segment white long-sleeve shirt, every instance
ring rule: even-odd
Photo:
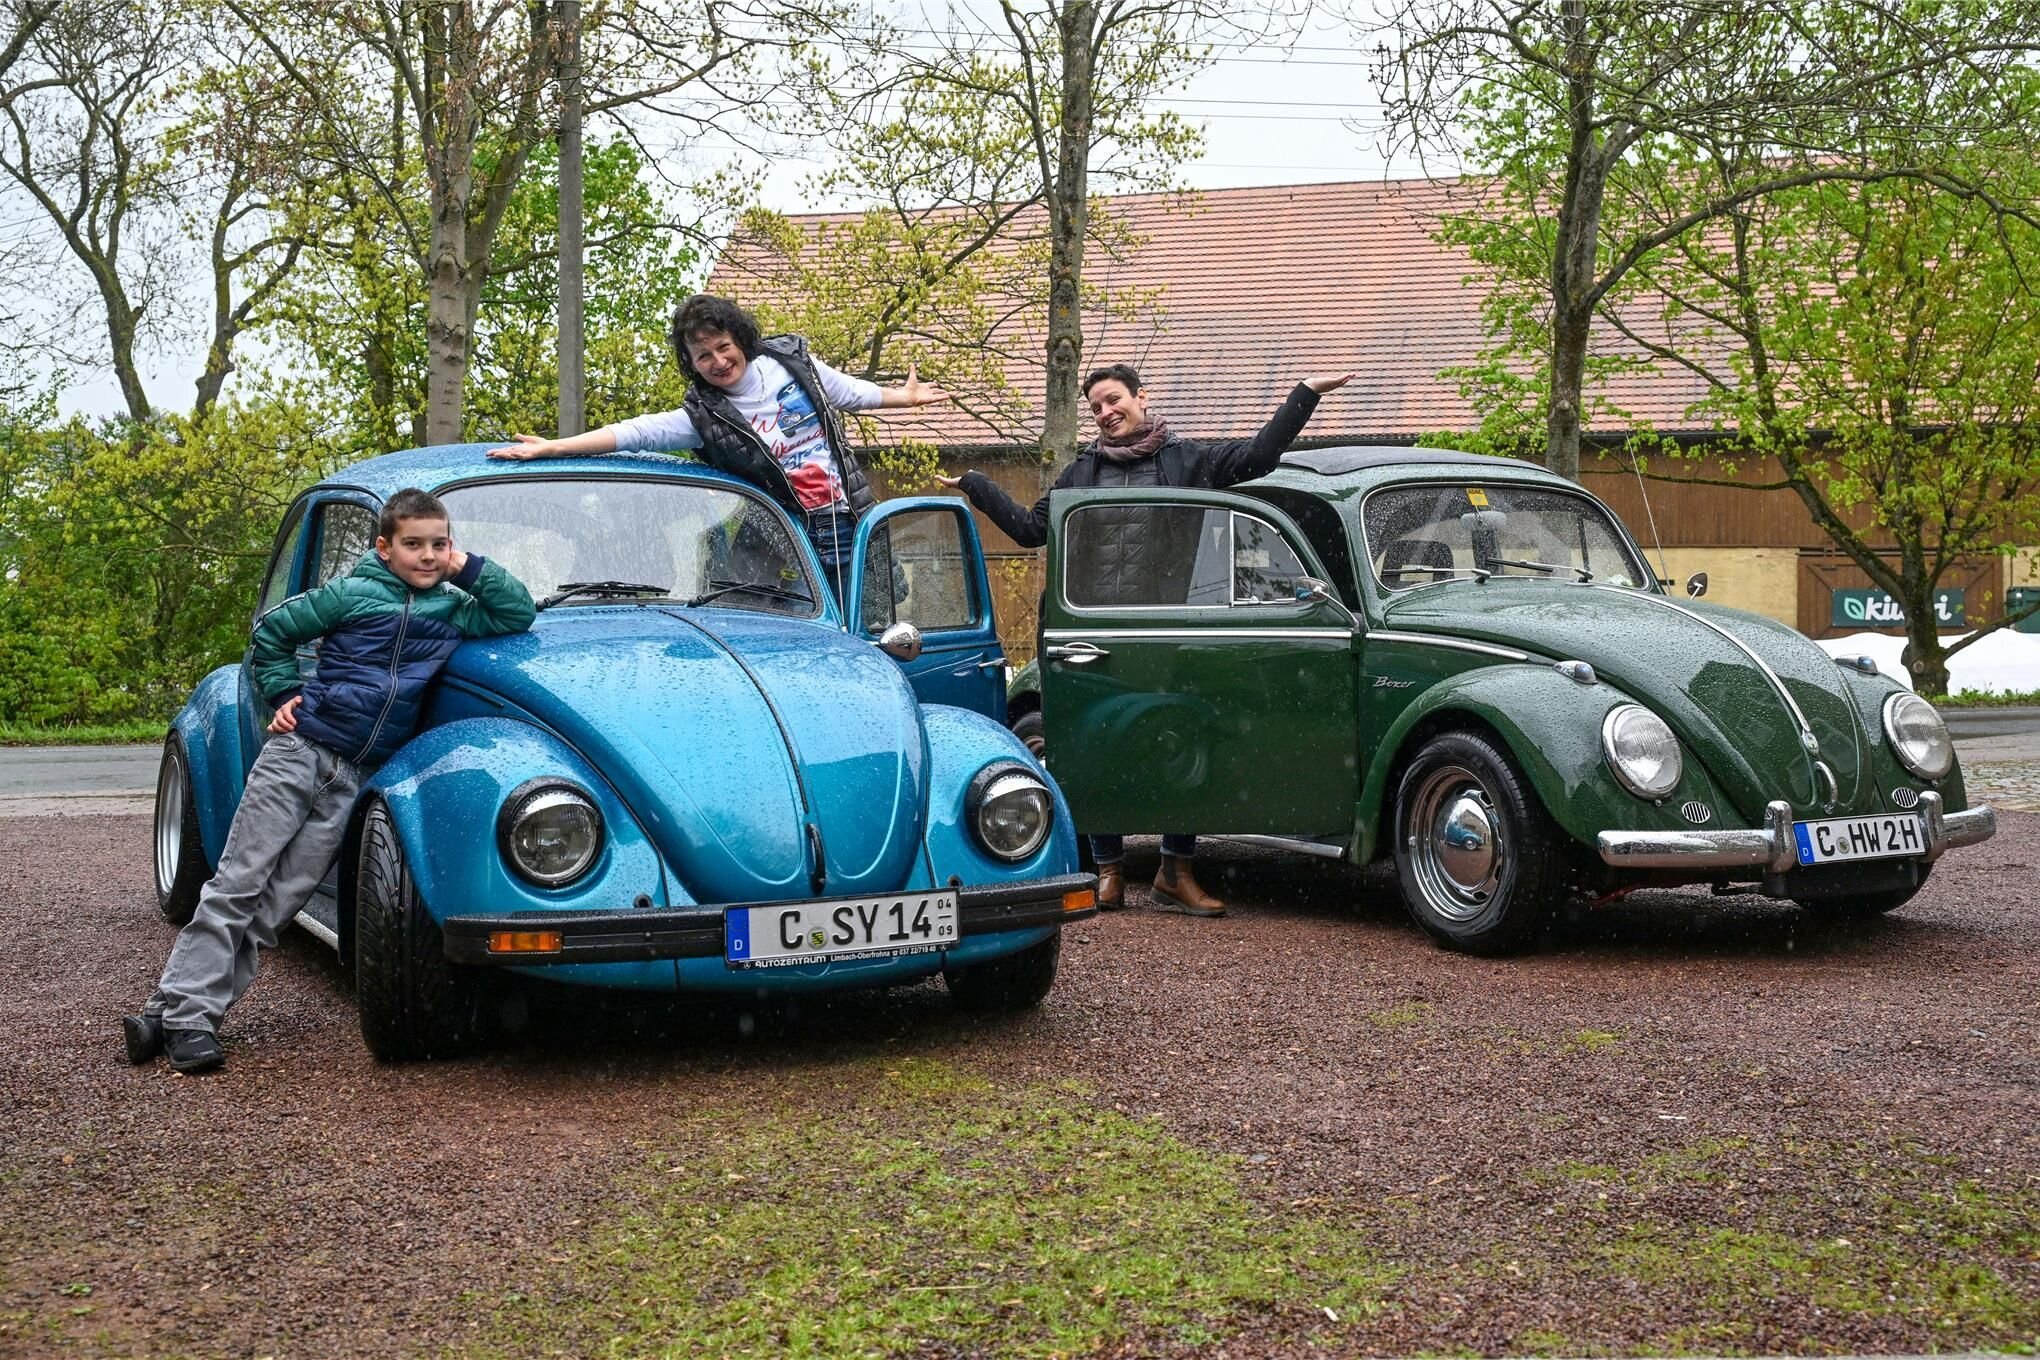
[[[753,356],[737,385],[722,390],[785,471],[802,505],[811,510],[846,504],[836,451],[829,446],[825,423],[787,367],[769,355]],[[633,417],[604,427],[615,436],[617,451],[676,451],[702,447],[703,438],[684,409]],[[840,411],[858,411],[879,407],[884,397],[878,384],[848,376],[814,359],[825,397]]]

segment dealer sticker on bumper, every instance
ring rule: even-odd
[[[935,952],[958,942],[958,895],[953,891],[933,891],[869,898],[852,898],[731,908],[725,912],[726,960],[731,967],[775,967],[827,961],[845,961]]]
[[[1927,847],[1923,820],[1910,814],[1858,817],[1794,823],[1798,862],[1803,866],[1839,861],[1925,855]]]

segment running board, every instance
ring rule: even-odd
[[[1247,834],[1212,834],[1202,838],[1271,847],[1322,858],[1345,859],[1348,848],[1343,844],[1289,837]]]
[[[339,938],[336,932],[315,918],[307,911],[301,911],[293,918],[296,924],[330,948],[338,950]]]

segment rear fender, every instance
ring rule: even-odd
[[[1629,794],[1614,778],[1605,761],[1601,743],[1602,719],[1617,705],[1639,701],[1605,682],[1586,687],[1546,666],[1496,666],[1469,670],[1433,686],[1401,715],[1375,749],[1362,790],[1354,858],[1363,864],[1385,848],[1384,835],[1402,768],[1422,743],[1442,731],[1471,727],[1491,730],[1560,828],[1582,845],[1592,847],[1599,832],[1610,829],[1690,829],[1679,808],[1695,799],[1733,821],[1733,806],[1722,794],[1691,747],[1682,745],[1683,773],[1680,785],[1667,797],[1652,803]]]
[[[190,764],[193,800],[208,868],[216,868],[246,781],[237,711],[240,664],[230,664],[216,669],[202,679],[170,725],[183,741]]]
[[[369,807],[379,799],[389,810],[421,897],[435,920],[458,914],[556,910],[566,911],[673,905],[659,857],[632,814],[590,764],[555,735],[530,723],[494,717],[465,719],[429,729],[409,741],[365,783],[341,851],[339,889],[342,958],[351,958],[361,826]],[[578,881],[556,891],[535,887],[509,868],[498,845],[496,829],[500,809],[517,789],[535,779],[556,779],[577,787],[597,804],[604,822],[604,846],[595,866]]]

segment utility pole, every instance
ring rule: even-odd
[[[559,0],[560,41],[558,51],[561,104],[558,144],[559,333],[557,362],[559,383],[558,434],[563,437],[581,433],[585,427],[585,383],[583,257],[584,249],[582,174],[580,35],[580,0]]]

